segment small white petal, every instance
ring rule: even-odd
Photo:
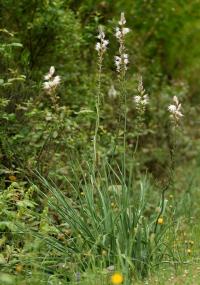
[[[51,75],[49,73],[45,75],[44,78],[45,80],[49,80],[51,77]]]
[[[119,25],[121,25],[121,26],[126,24],[126,21],[125,16],[123,11],[121,14],[120,22],[119,20]]]
[[[134,100],[136,104],[139,104],[141,101],[141,97],[139,96],[134,96]]]
[[[174,96],[173,99],[173,100],[177,106],[179,103],[177,96]]]
[[[100,42],[96,43],[95,49],[98,51],[100,51],[101,47],[100,43],[98,43]]]
[[[52,77],[55,71],[55,67],[53,66],[51,66],[49,72],[49,73]]]
[[[180,111],[176,111],[175,114],[175,115],[179,117],[183,117],[184,116]]]
[[[55,76],[52,82],[54,86],[55,86],[59,85],[61,80],[60,76]]]
[[[142,105],[147,105],[149,102],[149,100],[147,99],[143,99],[141,102]]]
[[[47,90],[51,88],[49,82],[45,82],[43,83],[43,87],[46,91]]]
[[[102,30],[98,33],[100,34],[96,37],[99,39],[104,39],[105,38],[105,34]]]
[[[130,29],[128,28],[123,28],[122,31],[122,32],[125,36],[129,31],[130,33]]]
[[[174,113],[176,112],[177,108],[175,105],[169,105],[168,108],[169,112]]]
[[[123,36],[122,35],[121,31],[117,26],[115,35],[117,39],[119,39]]]
[[[129,60],[125,58],[124,60],[124,64],[127,65],[129,62]]]

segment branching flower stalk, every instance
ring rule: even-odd
[[[143,80],[142,76],[139,76],[138,78],[137,95],[134,96],[133,99],[134,102],[136,107],[137,114],[136,118],[135,131],[135,135],[136,139],[135,144],[132,155],[132,160],[133,162],[136,161],[136,157],[135,156],[138,149],[139,141],[140,136],[143,134],[144,126],[144,117],[147,106],[149,103],[149,95],[147,94],[145,89],[143,85]],[[132,163],[131,169],[131,173],[134,166],[134,163]]]
[[[43,153],[48,142],[51,138],[54,131],[59,129],[59,123],[58,123],[60,115],[60,109],[61,109],[59,105],[59,96],[57,96],[57,92],[56,94],[57,89],[61,82],[61,77],[58,75],[55,76],[55,67],[53,66],[51,66],[48,73],[45,75],[44,76],[43,89],[45,92],[50,98],[52,105],[51,103],[51,108],[55,116],[54,119],[56,122],[56,124],[55,124],[50,127],[50,131],[38,153],[36,161],[37,161],[37,164],[39,164],[40,159]],[[49,128],[50,122],[51,121],[47,120],[46,125],[46,130],[48,126]]]
[[[122,11],[121,16],[119,23],[118,21],[119,27],[116,28],[116,32],[115,35],[119,43],[119,55],[115,56],[115,63],[121,88],[121,95],[123,108],[124,120],[124,136],[123,141],[124,151],[123,156],[124,156],[123,160],[124,180],[126,176],[126,141],[127,121],[127,97],[125,87],[125,79],[127,68],[128,62],[129,64],[128,54],[126,53],[125,42],[125,36],[130,30],[129,28],[125,27],[126,21],[124,13]]]
[[[144,115],[146,108],[149,103],[149,97],[144,88],[143,84],[143,80],[142,76],[139,77],[138,86],[138,95],[134,96],[134,100],[136,107],[137,113],[138,111],[137,120],[137,130],[136,128],[137,135],[137,139],[134,153],[136,152],[138,144],[139,137],[143,128],[144,122]]]
[[[105,52],[106,52],[109,41],[105,39],[105,34],[102,27],[99,27],[99,33],[97,37],[98,38],[98,42],[96,44],[95,48],[98,54],[98,83],[97,87],[96,106],[96,119],[95,132],[93,140],[94,156],[93,161],[93,163],[94,171],[98,160],[97,157],[97,142],[98,132],[100,124],[100,115],[101,95],[101,87],[102,69],[103,61]]]
[[[181,104],[180,104],[178,99],[177,96],[174,96],[173,99],[173,104],[171,104],[168,106],[168,110],[170,113],[170,117],[172,121],[171,128],[172,135],[172,139],[170,149],[170,158],[171,162],[169,176],[167,185],[163,188],[161,196],[161,204],[160,211],[158,215],[157,220],[157,222],[162,215],[164,210],[165,204],[165,195],[170,186],[174,184],[175,161],[175,157],[177,150],[177,132],[179,128],[180,119],[184,116],[183,115],[181,111]],[[158,223],[156,222],[155,228],[154,232],[156,233]]]
[[[58,101],[59,97],[56,94],[56,90],[59,85],[60,85],[61,79],[59,75],[54,76],[55,71],[55,67],[53,66],[51,66],[48,73],[44,76],[44,80],[45,80],[43,84],[43,88],[48,95],[50,96],[52,103],[52,107],[56,112],[58,109]]]

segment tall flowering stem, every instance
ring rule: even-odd
[[[144,116],[146,108],[149,103],[149,97],[144,88],[143,84],[143,80],[142,76],[139,76],[138,85],[137,92],[138,90],[138,95],[134,96],[134,102],[136,106],[137,113],[136,135],[137,134],[136,146],[135,147],[134,154],[136,153],[138,146],[139,141],[139,137],[142,132],[140,131],[143,129],[144,121]]]
[[[100,124],[100,115],[101,95],[101,87],[102,71],[103,61],[105,52],[106,52],[109,41],[105,39],[105,34],[102,28],[103,27],[99,27],[99,33],[97,37],[98,38],[98,42],[96,44],[95,48],[98,54],[98,83],[97,87],[96,106],[96,119],[95,132],[93,140],[94,156],[93,163],[94,171],[96,166],[98,160],[97,157],[97,142],[98,132]]]
[[[124,149],[123,158],[124,178],[125,180],[126,174],[126,141],[127,121],[127,97],[125,87],[125,79],[127,68],[127,66],[129,62],[128,58],[128,54],[126,53],[125,42],[125,36],[130,30],[129,28],[125,27],[126,21],[124,13],[122,11],[121,16],[119,23],[118,21],[119,27],[116,28],[116,32],[115,35],[119,43],[119,55],[115,56],[115,63],[118,76],[121,87],[121,91],[123,98],[122,96],[124,119],[124,134],[123,143]]]
[[[137,113],[137,131],[138,137],[141,133],[142,128],[143,130],[144,120],[144,116],[146,109],[146,108],[149,103],[149,97],[144,88],[143,84],[143,80],[142,76],[139,76],[138,85],[137,92],[138,90],[138,95],[134,96],[134,102],[136,106]]]
[[[169,188],[169,187],[174,185],[175,164],[175,157],[177,150],[177,132],[179,128],[180,119],[184,116],[183,115],[181,111],[181,105],[176,95],[173,98],[173,103],[168,106],[168,110],[170,113],[171,124],[170,127],[170,131],[172,138],[170,144],[170,152],[171,162],[169,174],[169,177],[167,185],[163,188],[161,196],[161,206],[160,211],[157,218],[157,222],[163,213],[165,204],[165,196],[166,192]],[[155,224],[155,228],[154,232],[156,233],[158,222]]]

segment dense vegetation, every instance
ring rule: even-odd
[[[199,225],[198,216],[200,149],[198,128],[199,124],[200,82],[198,78],[200,70],[200,4],[199,0],[169,0],[165,1],[143,0],[120,0],[116,1],[84,0],[26,1],[0,0],[0,123],[0,284],[103,284],[199,284]]]

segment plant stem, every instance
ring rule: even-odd
[[[97,88],[96,105],[96,119],[95,132],[93,142],[94,153],[93,164],[93,170],[95,174],[95,170],[97,162],[97,141],[98,133],[100,122],[100,105],[101,99],[101,85],[102,67],[102,62],[103,58],[101,54],[100,53],[98,64],[98,84]]]

